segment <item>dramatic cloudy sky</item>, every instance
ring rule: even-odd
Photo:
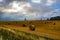
[[[24,20],[24,18],[28,19],[29,20],[36,20],[37,18],[37,20],[42,18],[45,19],[46,17],[49,18],[55,16],[60,16],[60,0],[0,0],[0,20]]]

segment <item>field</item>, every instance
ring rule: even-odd
[[[7,40],[7,38],[8,38],[8,40],[60,40],[60,21],[10,21],[9,23],[8,21],[5,22],[5,21],[0,21],[0,34],[6,36],[6,35],[9,35],[7,37],[3,37],[4,39],[3,40],[5,40],[5,38],[6,38],[6,40]],[[29,28],[30,25],[35,25],[35,31],[32,31]],[[25,24],[26,25],[26,27],[23,27],[22,24]],[[2,40],[2,37],[0,36],[0,39]],[[2,32],[1,30],[3,30]],[[10,34],[10,33],[12,33]],[[11,37],[10,36],[11,35]],[[12,36],[12,35],[14,35]],[[4,34],[3,34],[4,33]],[[17,35],[17,36],[16,36]],[[16,36],[16,37],[15,36]],[[9,37],[9,38],[8,38]],[[9,39],[10,38],[10,39]]]

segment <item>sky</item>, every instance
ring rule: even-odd
[[[24,20],[26,18],[28,20],[40,20],[42,17],[44,19],[56,16],[60,16],[60,0],[0,0],[0,20],[13,21]]]

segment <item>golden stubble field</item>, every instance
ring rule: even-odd
[[[15,29],[21,31],[25,31],[23,32],[34,34],[39,35],[45,37],[52,38],[53,39],[60,40],[60,21],[13,21],[7,22],[3,21],[5,22],[1,21],[0,22],[0,26],[4,26],[10,29]],[[35,31],[31,31],[29,28],[29,27],[31,24],[35,25],[35,29],[36,27]],[[23,27],[22,24],[25,24],[26,26],[27,27]]]

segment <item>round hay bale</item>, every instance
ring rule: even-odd
[[[23,27],[26,27],[26,24],[22,24]]]
[[[10,23],[7,24],[10,25]]]
[[[30,30],[35,31],[35,25],[30,25],[29,28]]]
[[[46,25],[46,22],[45,23]]]
[[[56,25],[56,23],[52,24],[55,25]]]

